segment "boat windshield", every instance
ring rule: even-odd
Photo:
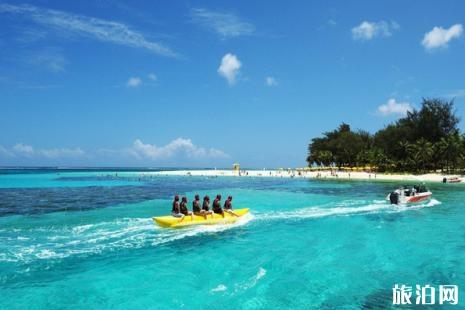
[[[428,191],[426,187],[423,185],[417,185],[412,188],[417,192],[415,193],[423,193]]]
[[[411,196],[415,194],[413,193],[421,193],[428,192],[428,189],[423,185],[415,185],[413,186],[403,186],[399,188],[399,191],[405,195],[406,196]]]

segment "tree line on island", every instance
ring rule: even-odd
[[[353,131],[349,124],[343,123],[335,130],[323,133],[322,137],[313,138],[308,146],[308,154],[307,161],[310,166],[339,167],[368,167],[380,172],[407,172],[424,173],[432,171],[439,171],[451,173],[465,170],[465,137],[458,128],[459,118],[455,115],[454,104],[453,100],[447,101],[440,99],[423,99],[420,110],[414,109],[408,112],[406,116],[389,125],[373,134],[363,130]]]

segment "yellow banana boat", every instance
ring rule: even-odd
[[[250,209],[246,208],[241,209],[234,209],[233,212],[239,216],[235,216],[225,212],[224,217],[220,214],[207,215],[207,219],[201,216],[194,215],[194,219],[192,220],[191,216],[185,216],[183,220],[172,216],[153,217],[153,221],[162,227],[167,228],[175,228],[188,226],[195,225],[200,225],[221,224],[232,223],[236,222],[238,218],[248,213]]]

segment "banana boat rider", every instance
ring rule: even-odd
[[[210,198],[207,194],[203,199],[202,210],[206,211],[211,212],[213,218],[213,213],[214,212],[210,211]]]
[[[223,217],[224,219],[224,212],[221,206],[221,196],[222,195],[218,194],[215,199],[214,199],[212,208],[213,212],[217,214],[221,214]]]
[[[191,220],[194,221],[194,216],[193,212],[189,211],[187,207],[187,202],[188,204],[187,197],[183,196],[180,204],[179,205],[180,212],[185,216],[189,215],[191,216]]]
[[[199,216],[203,216],[205,219],[205,220],[207,219],[207,215],[210,214],[211,214],[213,218],[213,212],[209,211],[207,205],[207,210],[204,209],[205,203],[205,198],[201,209],[200,202],[200,198],[198,194],[196,194],[192,205],[192,209],[194,214]]]
[[[236,213],[233,212],[232,203],[232,196],[228,196],[224,204],[223,210],[228,213],[234,216],[239,217]]]
[[[184,217],[184,214],[180,212],[179,196],[177,195],[175,195],[172,205],[172,216],[178,218],[180,218],[180,222],[183,221]]]

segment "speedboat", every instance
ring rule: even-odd
[[[404,204],[415,203],[431,199],[432,193],[423,185],[416,185],[414,186],[404,186],[397,189],[390,193],[386,198],[392,204]]]
[[[443,178],[443,183],[460,183],[462,180],[458,177],[452,177],[448,178]]]

